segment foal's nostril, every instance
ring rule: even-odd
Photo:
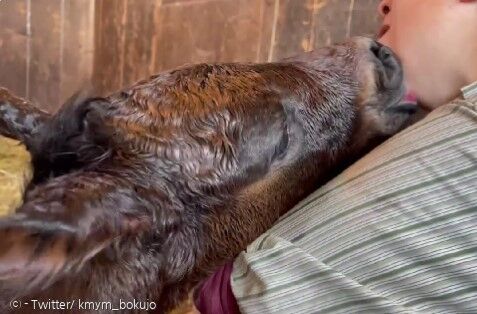
[[[373,42],[370,48],[370,49],[377,59],[384,63],[389,60],[392,56],[391,50],[385,46],[378,42]]]
[[[380,59],[380,51],[383,46],[382,44],[376,41],[373,41],[370,47],[371,52],[379,59]]]
[[[390,49],[384,46],[382,46],[379,51],[378,55],[379,55],[378,57],[383,63],[387,61],[392,57],[392,53],[391,53]]]
[[[402,69],[400,63],[398,59],[391,49],[376,41],[373,41],[370,46],[369,49],[376,59],[373,60],[376,65],[376,70],[380,74],[382,84],[390,88],[394,88],[398,86],[402,83]]]

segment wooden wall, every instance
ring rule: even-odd
[[[83,84],[88,84],[91,78],[94,52],[94,2],[89,0],[2,0],[0,4],[0,85],[7,87],[19,95],[28,98],[47,110],[55,110],[67,97],[73,93]]]
[[[376,6],[380,0],[45,0],[1,0],[0,8],[0,84],[34,101],[45,109],[53,110],[71,94],[89,82],[101,93],[105,94],[155,73],[187,63],[225,61],[272,61],[337,41],[353,35],[373,34],[377,26]]]
[[[377,0],[162,0],[98,0],[96,6],[96,48],[94,72],[95,84],[100,91],[109,92],[163,70],[173,68],[186,63],[224,61],[272,61],[337,41],[353,35],[372,34],[376,31],[378,19],[376,12]]]

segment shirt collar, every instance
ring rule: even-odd
[[[464,98],[464,99],[469,100],[473,100],[473,101],[477,100],[477,81],[463,88],[462,89],[462,94]]]

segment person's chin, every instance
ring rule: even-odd
[[[441,106],[446,104],[459,97],[459,94],[458,94],[447,97],[435,97],[434,95],[430,97],[417,97],[418,103],[419,106],[425,110],[430,111],[431,111]]]

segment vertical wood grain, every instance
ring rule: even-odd
[[[377,12],[377,7],[380,1],[381,0],[355,0],[350,27],[350,31],[349,36],[366,35],[373,36],[377,33],[380,20],[380,16]]]
[[[18,0],[16,1],[4,1],[0,2],[0,85],[9,89],[18,95],[23,97],[27,95],[26,85],[27,75],[27,47],[28,43],[27,28],[27,0]]]
[[[150,66],[153,55],[156,37],[155,21],[154,21],[156,5],[160,5],[160,2],[153,0],[127,0],[127,12],[125,32],[124,62],[123,79],[123,85],[131,84],[138,80],[143,79],[151,75],[153,70]]]
[[[60,90],[60,102],[62,103],[74,93],[78,92],[81,89],[91,88],[91,82],[93,68],[94,48],[94,1],[88,0],[63,0],[63,5],[62,32],[60,40],[61,46],[60,54],[62,59],[61,63]]]
[[[5,0],[0,2],[0,83],[20,96],[26,96],[45,109],[54,111],[71,94],[91,83],[102,93],[106,94],[157,72],[187,63],[233,61],[268,61],[277,60],[352,36],[375,33],[379,20],[376,10],[378,0],[44,0]]]
[[[261,0],[260,14],[261,22],[261,26],[259,31],[258,46],[257,57],[256,62],[262,62],[271,61],[272,56],[273,52],[271,50],[274,40],[275,42],[276,27],[279,11],[279,0]]]
[[[95,16],[97,21],[96,25],[100,25],[100,28],[95,30],[95,47],[94,70],[93,72],[95,88],[104,93],[111,92],[122,87],[123,81],[124,50],[125,42],[125,25],[127,14],[127,0],[101,0],[96,3],[96,10],[100,13]]]
[[[332,43],[342,41],[348,37],[348,31],[354,5],[355,2],[361,0],[315,0],[313,5],[314,9],[313,17],[314,21],[312,30],[314,39],[313,42],[313,48],[319,47],[332,44]]]
[[[60,38],[62,27],[61,4],[61,0],[33,0],[31,3],[31,59],[29,71],[30,80],[29,85],[29,98],[36,104],[44,109],[51,111],[55,111],[60,104],[60,92],[61,49]]]
[[[300,1],[292,0],[278,0],[278,16],[276,19],[275,32],[273,41],[271,46],[270,61],[277,60],[291,56],[297,53],[308,49],[311,38],[311,32],[313,16],[313,6],[314,0],[304,0]]]
[[[227,1],[211,0],[207,1],[165,2],[157,11],[156,19],[157,21],[156,60],[154,68],[157,71],[172,68],[186,63],[228,61],[256,61],[259,47],[258,40],[260,36],[261,18],[260,10],[262,1],[252,0],[243,0]]]

